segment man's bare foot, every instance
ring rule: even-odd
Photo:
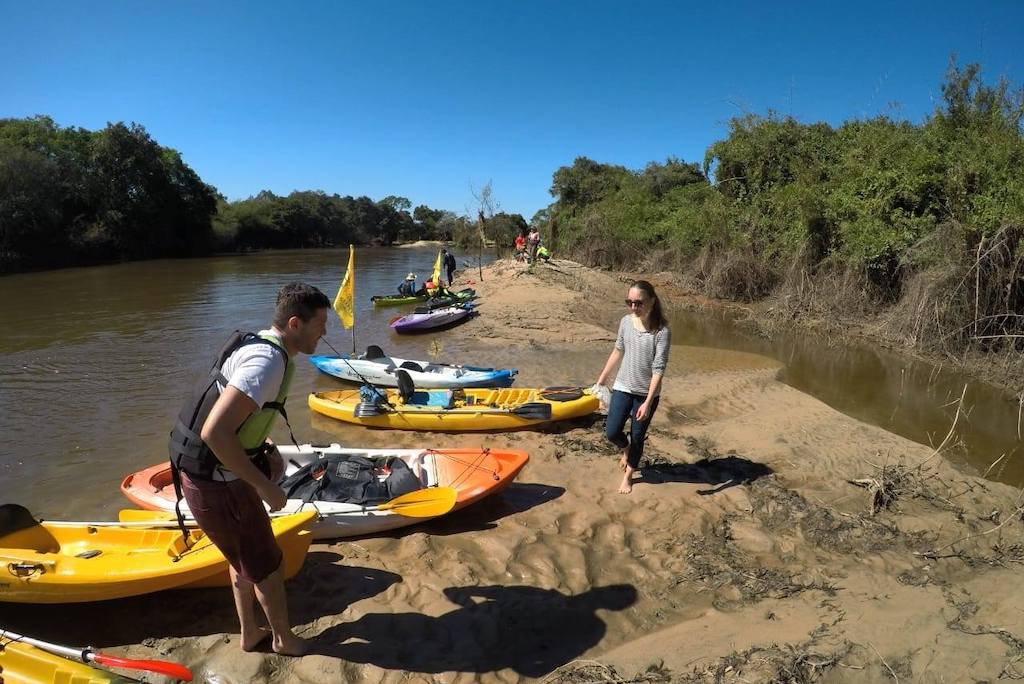
[[[289,632],[281,638],[275,637],[273,644],[273,649],[276,654],[299,657],[306,654],[310,649],[310,641],[297,636]]]
[[[268,627],[259,627],[250,635],[248,633],[241,635],[240,642],[242,650],[248,652],[256,651],[259,646],[267,641],[272,636]]]
[[[628,476],[623,479],[623,480],[618,490],[618,493],[625,494],[630,494],[632,490],[631,478]]]

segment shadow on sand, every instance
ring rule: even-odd
[[[0,603],[0,626],[18,633],[64,644],[103,647],[142,642],[148,638],[193,637],[224,633],[238,633],[239,625],[230,588],[220,588],[168,591],[109,601],[74,604],[34,605]],[[289,591],[289,612],[293,624],[309,623],[322,616],[340,614],[352,603],[377,595],[401,580],[401,576],[384,570],[341,565],[340,556],[333,552],[315,551],[309,553],[301,571],[287,583],[287,587],[312,586],[312,591]]]
[[[533,483],[523,483],[513,482],[497,495],[487,497],[465,508],[417,525],[398,529],[388,535],[398,538],[411,533],[422,532],[437,536],[447,536],[465,532],[486,530],[495,528],[497,521],[508,516],[523,512],[554,500],[563,495],[565,491],[563,487]]]
[[[773,473],[772,469],[767,466],[736,455],[729,455],[724,457],[704,458],[694,463],[680,463],[658,462],[642,467],[639,478],[634,479],[634,483],[661,484],[671,482],[684,482],[712,485],[710,489],[697,490],[700,495],[711,495],[733,486],[749,483],[759,478]]]
[[[598,610],[622,610],[634,604],[638,596],[635,587],[625,584],[597,587],[579,595],[565,595],[558,591],[525,586],[480,586],[450,587],[444,590],[446,597],[460,607],[436,618],[418,613],[376,613],[366,615],[356,621],[330,627],[314,639],[314,652],[358,663],[369,663],[386,669],[425,673],[438,673],[451,671],[480,673],[511,669],[523,676],[540,677],[577,657],[600,642],[606,631],[606,625],[597,615]]]

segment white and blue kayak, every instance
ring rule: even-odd
[[[399,369],[407,370],[416,388],[482,388],[489,387],[502,388],[511,386],[517,373],[517,369],[500,369],[454,364],[446,364],[412,360],[385,356],[378,346],[370,346],[365,354],[355,357],[347,355],[337,356],[313,355],[309,361],[320,371],[341,379],[358,383],[366,381],[378,386],[398,387],[395,371]]]

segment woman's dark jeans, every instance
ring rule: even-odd
[[[647,395],[637,395],[617,390],[613,390],[610,402],[606,424],[606,437],[619,448],[624,449],[628,446],[627,461],[628,465],[634,469],[638,468],[648,427],[660,401],[660,396],[654,398],[650,405],[648,414],[642,422],[635,419],[637,408],[647,399]],[[630,434],[628,440],[623,431],[627,417],[631,419]]]

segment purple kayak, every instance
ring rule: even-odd
[[[446,326],[466,318],[473,312],[472,304],[462,304],[429,310],[419,309],[414,313],[394,319],[389,326],[399,333],[405,333],[418,332]]]

